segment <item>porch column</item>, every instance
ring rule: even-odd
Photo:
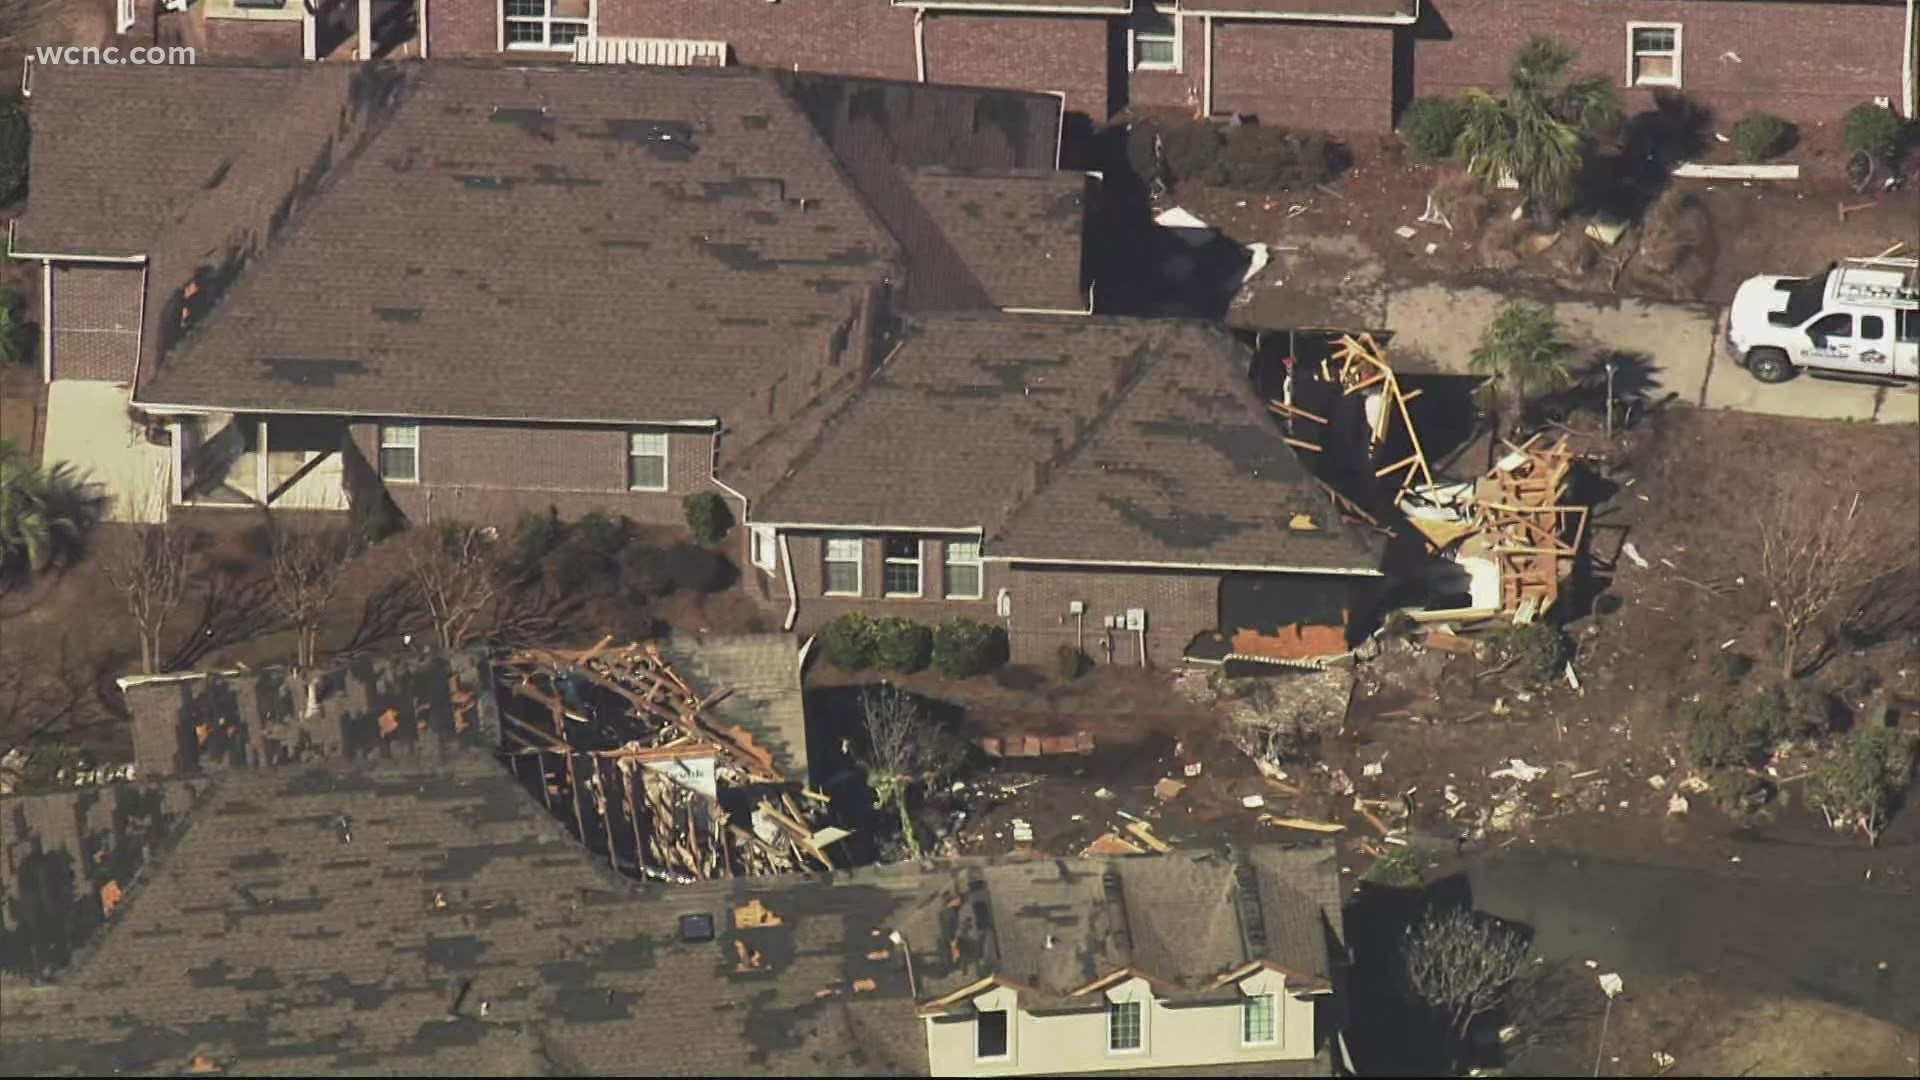
[[[374,46],[372,30],[372,0],[358,0],[358,23],[359,59],[363,61],[373,60],[374,55]]]
[[[304,60],[310,62],[317,60],[317,39],[316,19],[319,0],[302,0],[303,56]]]
[[[269,454],[268,433],[268,421],[263,418],[257,421],[257,437],[256,441],[257,451],[256,468],[257,502],[263,507],[267,506],[270,494],[268,458]]]
[[[176,419],[169,424],[171,439],[170,499],[173,505],[184,505],[184,425]]]

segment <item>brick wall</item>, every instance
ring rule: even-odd
[[[994,618],[994,595],[1005,582],[1004,564],[984,565],[982,598],[975,600],[946,600],[942,542],[936,539],[922,539],[921,546],[923,580],[920,598],[887,598],[882,595],[883,542],[879,533],[864,537],[861,597],[824,596],[824,537],[816,533],[787,533],[796,591],[800,599],[797,627],[804,632],[848,611],[863,611],[873,616],[898,615],[931,625],[947,617],[962,616],[984,620]],[[766,596],[780,600],[787,598],[783,575],[769,578]]]
[[[1139,664],[1138,646],[1135,632],[1104,629],[1104,619],[1140,607],[1147,612],[1146,659],[1149,666],[1174,667],[1195,635],[1217,627],[1219,575],[1200,572],[1014,566],[1010,574],[1012,646],[1016,661],[1037,665],[1052,665],[1061,645],[1076,642],[1075,618],[1067,611],[1072,600],[1084,601],[1086,609],[1082,631],[1085,650],[1095,663]]]
[[[137,356],[142,276],[141,268],[53,263],[52,268],[52,320],[53,379],[96,380],[131,383]]]
[[[1205,36],[1203,20],[1199,18],[1181,18],[1181,62],[1180,71],[1130,70],[1127,75],[1128,105],[1137,108],[1173,108],[1189,110],[1197,117],[1203,107],[1205,68]]]
[[[1624,91],[1629,109],[1645,109],[1652,101],[1648,90],[1627,90],[1628,21],[1680,23],[1682,94],[1715,110],[1722,130],[1747,109],[1762,109],[1799,122],[1833,120],[1853,105],[1879,95],[1900,101],[1905,8],[1896,0],[1870,0],[1860,3],[1814,3],[1783,0],[1722,0],[1708,4],[1676,0],[1423,0],[1427,10],[1415,34],[1413,90],[1418,94],[1453,93],[1470,86],[1503,86],[1508,58],[1532,33],[1546,33],[1579,50],[1582,73],[1603,75]]]
[[[1098,121],[1107,118],[1107,21],[1102,18],[941,14],[925,20],[928,81],[1065,93],[1067,109],[1083,113]]]
[[[1391,131],[1393,116],[1393,28],[1378,26],[1216,21],[1214,29],[1214,110],[1219,113],[1232,112],[1257,115],[1266,124],[1338,132],[1363,133]]]
[[[633,492],[627,488],[627,429],[547,426],[523,427],[502,424],[422,423],[417,483],[390,483],[386,486],[396,505],[411,518],[433,516],[505,523],[524,511],[543,512],[553,506],[563,518],[573,518],[597,508],[645,523],[676,524],[684,522],[682,499],[694,490],[719,490],[711,483],[710,434],[702,431],[669,431],[668,488],[666,492]],[[377,424],[365,421],[351,426],[354,445],[369,463],[378,463]]]
[[[725,40],[736,63],[760,66],[909,80],[915,79],[912,13],[879,0],[793,0],[772,5],[764,0],[598,0],[598,33],[604,36],[634,36]]]
[[[213,56],[243,57],[250,61],[297,63],[304,60],[304,28],[300,20],[258,20],[207,18],[202,25],[206,51]]]

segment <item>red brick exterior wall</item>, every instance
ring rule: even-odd
[[[912,12],[878,0],[793,0],[772,4],[762,0],[599,0],[597,32],[601,35],[725,40],[729,45],[735,62],[750,65],[908,80],[915,78]],[[459,6],[471,6],[477,0],[455,0]],[[439,39],[430,39],[430,46],[438,52]]]
[[[1630,109],[1644,109],[1651,103],[1651,91],[1627,90],[1628,22],[1671,22],[1681,24],[1681,94],[1714,110],[1722,130],[1747,109],[1762,109],[1799,122],[1833,120],[1854,104],[1882,95],[1898,103],[1901,91],[1904,8],[1897,0],[1862,3],[1813,3],[1784,0],[1728,0],[1706,3],[1671,0],[1426,0],[1429,20],[1438,19],[1451,31],[1451,39],[1415,38],[1413,90],[1418,94],[1453,93],[1470,86],[1503,86],[1509,56],[1533,33],[1549,34],[1578,50],[1583,73],[1603,75],[1623,91]]]
[[[141,268],[53,263],[49,272],[52,276],[52,300],[51,337],[53,357],[52,378],[66,380],[97,380],[131,383],[137,358],[142,276]]]
[[[1384,133],[1393,127],[1393,28],[1376,26],[1215,20],[1214,33],[1214,112],[1251,114],[1270,125],[1349,133]]]
[[[1178,20],[1181,24],[1181,68],[1176,72],[1153,70],[1130,70],[1127,75],[1128,105],[1135,108],[1168,108],[1186,110],[1198,117],[1203,107],[1205,70],[1205,36],[1203,20],[1199,18],[1183,18]]]
[[[544,512],[550,507],[569,520],[594,509],[628,516],[641,523],[683,524],[683,496],[698,490],[720,490],[711,483],[711,435],[703,431],[669,431],[667,492],[635,492],[627,489],[627,429],[422,422],[417,483],[390,482],[385,486],[397,507],[411,519],[437,518],[509,523],[522,511]],[[366,461],[378,467],[377,423],[362,422],[351,425],[353,443]],[[740,506],[728,499],[736,517]]]
[[[203,21],[202,28],[207,52],[214,56],[238,56],[254,61],[296,63],[304,60],[304,30],[302,22],[297,20],[255,20],[208,18]]]
[[[1066,109],[1083,113],[1098,121],[1107,118],[1107,20],[1093,17],[997,16],[942,14],[925,20],[928,81],[1066,93]]]

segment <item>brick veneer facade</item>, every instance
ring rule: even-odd
[[[143,275],[140,267],[55,263],[48,268],[53,314],[45,324],[51,326],[52,378],[62,380],[95,380],[130,383],[133,377],[137,350]]]

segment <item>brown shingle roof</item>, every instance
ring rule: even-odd
[[[1019,307],[1063,311],[1087,311],[1090,304],[1082,270],[1083,222],[1091,180],[1079,174],[1049,171],[1007,176],[969,174],[948,169],[921,169],[912,174],[910,186],[917,199],[967,266],[979,268],[988,303],[994,307]]]
[[[795,468],[754,505],[757,521],[987,530],[989,554],[1014,558],[1371,570],[1379,560],[1375,544],[1330,514],[1327,496],[1299,462],[1248,382],[1248,352],[1224,332],[1198,323],[1120,319],[956,314],[918,319],[898,352],[798,458]],[[1314,522],[1311,532],[1290,527],[1298,513]]]

